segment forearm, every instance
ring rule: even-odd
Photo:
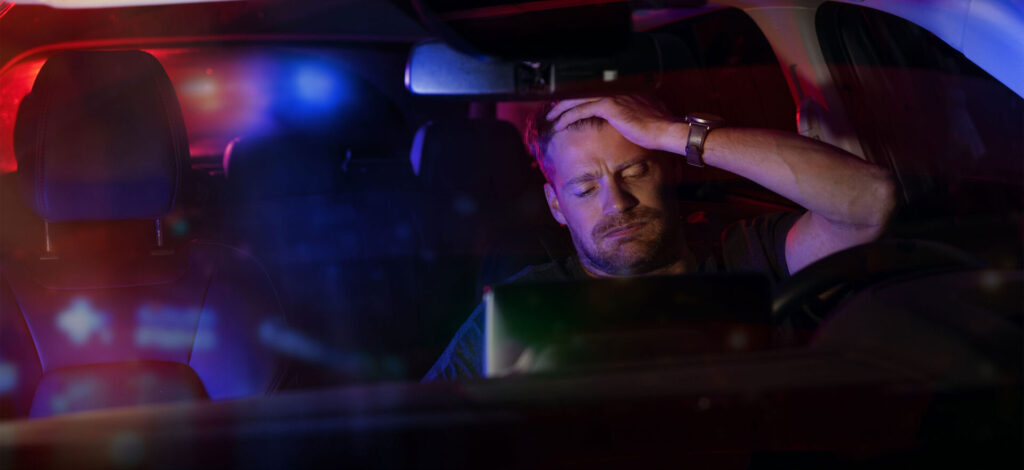
[[[836,147],[795,134],[779,131],[756,129],[720,128],[712,131],[705,142],[704,160],[706,164],[743,176],[791,200],[832,223],[856,228],[881,227],[886,223],[894,205],[894,187],[888,171],[866,162]],[[688,126],[683,125],[675,131],[671,152],[682,153]]]

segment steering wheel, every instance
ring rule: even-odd
[[[830,255],[806,267],[775,288],[772,310],[775,324],[807,329],[814,328],[823,320],[817,312],[825,311],[847,295],[874,283],[912,272],[979,268],[984,267],[985,263],[970,253],[949,245],[932,241],[912,239],[892,239],[863,244]]]

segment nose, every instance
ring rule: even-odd
[[[638,201],[627,189],[622,186],[620,182],[613,179],[609,183],[602,186],[602,208],[604,213],[620,213],[628,211],[637,205]]]

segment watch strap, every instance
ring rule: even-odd
[[[707,137],[711,130],[724,126],[724,119],[716,115],[705,113],[691,113],[685,117],[685,121],[689,127],[684,155],[688,164],[698,167],[705,167],[705,162],[703,156]]]
[[[703,159],[704,143],[710,130],[710,126],[687,119],[689,129],[685,151],[685,157],[688,164],[698,167],[705,167]]]

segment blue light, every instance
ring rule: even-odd
[[[81,298],[77,298],[70,304],[68,308],[58,314],[55,319],[58,328],[67,335],[71,342],[78,346],[86,345],[94,334],[104,344],[110,344],[113,334],[110,325],[110,314],[94,309],[88,300]]]
[[[321,66],[313,65],[302,65],[296,71],[294,81],[298,98],[307,103],[316,105],[331,104],[337,99],[339,85],[337,82],[337,78],[333,72]]]
[[[289,328],[277,319],[267,319],[262,322],[259,329],[259,337],[264,344],[288,355],[304,359],[313,362],[320,362],[328,360],[332,353],[317,342],[296,331]]]
[[[330,128],[334,126],[341,115],[344,107],[352,98],[352,89],[340,70],[331,63],[308,59],[294,62],[282,70],[283,75],[276,85],[274,107],[276,117],[284,120],[278,123],[287,126],[296,126],[302,129]]]
[[[348,98],[349,89],[340,72],[330,65],[322,62],[305,61],[297,63],[289,72],[291,78],[285,84],[289,88],[282,96],[288,97],[287,101],[279,104],[287,115],[304,121],[310,119],[322,119],[338,112]]]
[[[359,101],[357,85],[341,65],[325,58],[307,57],[283,63],[275,70],[273,82],[269,84],[272,88],[267,90],[272,98],[271,117],[278,120],[277,125],[285,129],[292,128],[301,129],[305,131],[331,129],[338,125],[339,121],[354,117],[345,115],[348,110]]]
[[[0,361],[0,394],[4,394],[15,389],[18,383],[18,373],[16,365],[8,362]]]
[[[138,325],[134,333],[134,340],[136,345],[142,348],[169,350],[207,350],[216,346],[216,335],[213,329],[216,323],[211,312],[202,313],[199,307],[186,307],[182,308],[159,304],[143,304],[136,313],[136,318]],[[206,316],[206,321],[200,322],[201,315]]]
[[[290,328],[278,319],[267,319],[262,322],[259,328],[259,336],[262,343],[268,347],[285,355],[324,365],[344,372],[355,377],[369,377],[375,372],[375,365],[370,357],[364,354],[346,352],[333,350],[299,331]]]
[[[50,408],[53,413],[63,413],[76,410],[83,404],[89,403],[90,398],[105,393],[104,385],[98,378],[90,377],[85,378],[72,381],[59,393],[52,396],[50,400]]]

